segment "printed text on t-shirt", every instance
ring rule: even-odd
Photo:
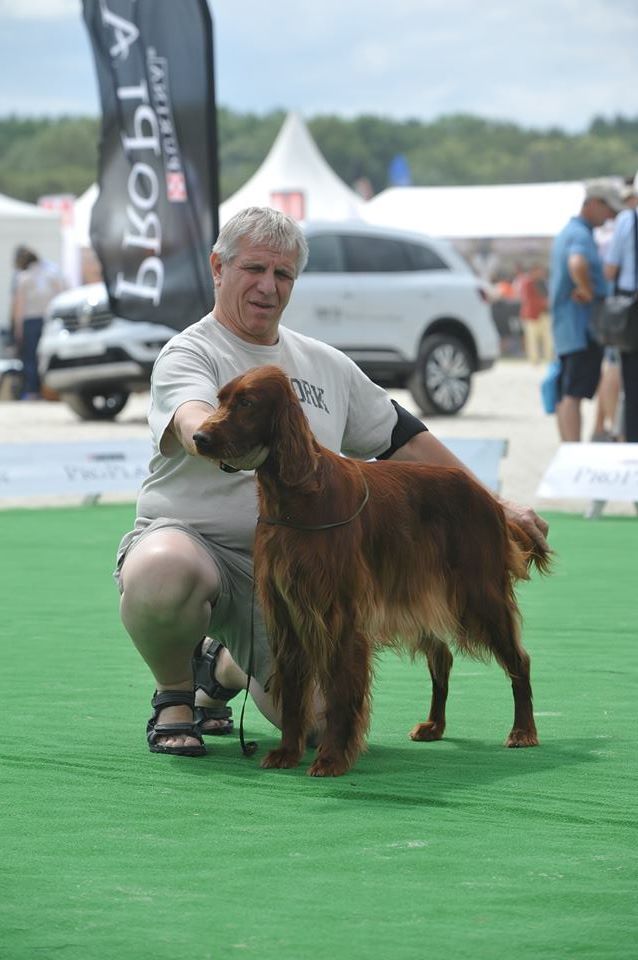
[[[312,405],[314,407],[323,409],[328,413],[330,412],[324,399],[324,389],[309,383],[305,380],[300,380],[294,377],[289,380],[300,402]]]

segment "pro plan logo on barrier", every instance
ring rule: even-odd
[[[151,321],[182,329],[208,312],[213,295],[208,258],[213,238],[213,207],[217,208],[212,47],[212,24],[205,0],[83,0],[84,14],[95,57],[103,111],[100,156],[99,195],[92,214],[91,239],[100,260],[113,311],[127,319]]]
[[[543,498],[575,498],[638,503],[638,444],[618,443],[563,443],[550,463],[536,494]]]
[[[64,443],[5,444],[0,472],[0,496],[15,498],[68,495],[95,496],[106,493],[127,493],[137,491],[148,472],[148,464],[152,454],[151,441],[132,438],[113,441],[84,441]],[[42,463],[47,463],[47,470],[42,469]]]

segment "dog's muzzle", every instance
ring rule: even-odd
[[[192,436],[198,453],[202,456],[218,462],[221,469],[227,472],[237,472],[243,470],[255,470],[263,464],[271,449],[267,446],[259,444],[243,453],[238,455],[222,456],[217,453],[206,432],[197,432]]]
[[[219,460],[219,464],[221,469],[227,472],[235,472],[243,470],[256,470],[264,463],[269,454],[270,450],[268,446],[258,445],[240,456],[234,457],[214,458]]]

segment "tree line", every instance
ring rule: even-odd
[[[389,169],[394,157],[404,156],[414,185],[429,186],[523,183],[580,180],[601,176],[629,177],[638,170],[638,117],[595,118],[584,132],[572,134],[558,128],[530,129],[510,123],[461,114],[445,116],[428,123],[415,120],[397,121],[372,115],[348,119],[325,114],[305,121],[327,163],[350,186],[365,178],[375,194],[388,186]],[[87,117],[24,118],[11,116],[0,118],[0,193],[34,203],[43,194],[60,193],[81,194],[97,177],[99,118]],[[262,115],[236,113],[220,106],[217,112],[220,200],[229,197],[260,167],[286,116],[281,110]]]

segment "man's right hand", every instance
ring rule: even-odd
[[[200,401],[188,401],[180,406],[174,415],[170,429],[174,436],[187,453],[192,456],[197,456],[198,452],[193,441],[193,436],[201,425],[211,414],[214,408],[206,402]]]
[[[585,287],[577,286],[572,292],[571,297],[575,302],[583,304],[591,303],[593,299],[593,294],[591,290]]]

